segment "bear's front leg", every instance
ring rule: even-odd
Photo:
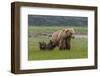
[[[66,45],[65,40],[60,40],[59,43],[59,50],[65,50],[66,49]]]
[[[71,38],[67,38],[69,39],[66,39],[66,49],[69,50],[71,49]]]

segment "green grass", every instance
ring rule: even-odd
[[[38,42],[43,41],[48,42],[49,39],[45,36],[39,36],[37,37],[29,37],[28,40],[28,60],[46,60],[61,59],[74,59],[79,58],[77,59],[82,58],[86,58],[88,57],[88,53],[87,48],[88,50],[87,43],[87,38],[80,38],[72,39],[71,44],[72,44],[71,49],[72,50],[60,50],[57,48],[56,48],[53,50],[41,50],[40,51]],[[34,32],[53,32],[57,30],[59,30],[63,27],[54,27],[56,28],[52,27],[31,27],[33,26],[29,27],[29,33]],[[82,27],[73,27],[77,30],[75,31],[81,32],[85,32],[87,31],[86,27],[82,28],[84,27],[80,28]]]
[[[64,28],[69,28],[66,26],[58,26],[60,27],[56,26],[39,26],[41,27],[34,26],[30,26],[29,29],[29,33],[34,32],[52,32],[63,29]],[[75,29],[75,32],[87,33],[87,27],[71,27]]]

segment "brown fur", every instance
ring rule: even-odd
[[[70,51],[71,45],[71,38],[73,38],[73,33],[75,33],[74,29],[72,28],[70,29],[69,27],[68,29],[64,29],[59,31],[54,32],[52,35],[51,40],[55,45],[59,47],[60,50],[67,49],[69,49]]]
[[[56,47],[51,40],[50,40],[48,44],[47,44],[43,41],[44,42],[39,42],[40,51],[41,50],[52,50]]]

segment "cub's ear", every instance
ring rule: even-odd
[[[40,44],[41,44],[41,42],[37,42]]]
[[[62,31],[67,31],[67,29],[62,29]]]

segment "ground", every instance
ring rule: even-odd
[[[57,48],[54,48],[56,49],[49,51],[51,50],[40,50],[39,48],[39,44],[38,42],[44,41],[48,43],[48,41],[50,37],[47,36],[49,36],[54,32],[58,30],[61,30],[63,28],[69,28],[64,26],[59,27],[55,26],[49,27],[51,26],[44,26],[40,27],[36,26],[29,26],[28,31],[28,36],[29,34],[28,39],[28,60],[46,60],[61,59],[74,59],[79,58],[77,59],[82,58],[87,58],[88,56],[88,52],[87,48],[88,50],[87,43],[88,45],[87,40],[87,27],[72,27],[74,28],[76,32],[75,35],[75,39],[72,39],[71,43],[72,45],[70,52],[69,50],[62,50],[62,51]]]

